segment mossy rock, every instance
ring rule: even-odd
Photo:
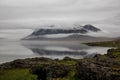
[[[43,65],[35,67],[34,67],[29,71],[33,74],[34,74],[38,76],[38,80],[49,80],[53,78],[62,78],[68,75],[69,72],[73,69],[73,65],[65,65],[61,64],[63,65],[58,64],[60,65],[56,64],[51,64],[47,65]]]
[[[77,65],[77,71],[76,75],[79,79],[84,80],[120,80],[120,61],[109,57],[103,56],[99,56],[97,57],[85,59],[80,60],[78,64]]]
[[[118,48],[116,49],[109,49],[107,52],[106,56],[108,56],[108,57],[120,60],[120,49]]]

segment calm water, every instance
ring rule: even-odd
[[[52,42],[46,41],[10,41],[0,40],[0,63],[8,62],[16,59],[20,59],[32,57],[48,57],[53,59],[57,58],[61,59],[65,57],[66,56],[68,56],[74,58],[79,58],[77,59],[89,56],[93,56],[94,54],[99,53],[103,54],[107,52],[108,47],[92,47],[85,45],[82,44],[78,41],[69,41],[71,42],[65,41],[50,41]]]

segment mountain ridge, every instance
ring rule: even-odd
[[[51,38],[44,37],[47,35],[51,35],[56,34],[54,35],[58,34],[62,34],[67,35],[65,34],[70,34],[72,35],[68,36],[65,38],[64,39],[66,39],[69,38],[69,40],[71,36],[73,38],[77,37],[75,38],[80,37],[80,38],[84,36],[81,35],[83,35],[90,32],[95,32],[102,31],[100,29],[93,26],[89,24],[88,25],[80,26],[81,25],[76,25],[77,27],[72,28],[68,29],[64,29],[56,28],[57,29],[53,28],[53,27],[56,27],[53,25],[49,27],[52,27],[52,28],[46,29],[41,28],[43,29],[39,29],[35,31],[31,34],[23,39],[25,39],[25,40],[40,39],[40,40],[45,39],[49,39]],[[54,40],[62,39],[62,38],[57,38],[59,39],[54,39]],[[79,34],[81,36],[76,36]],[[85,35],[84,37],[86,37]],[[73,37],[74,36],[76,37]],[[53,39],[51,39],[52,40],[53,40]]]

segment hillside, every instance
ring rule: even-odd
[[[88,36],[89,39],[89,36],[87,35],[84,36],[82,35],[90,32],[94,32],[97,33],[98,31],[102,31],[100,29],[95,27],[91,25],[86,25],[82,26],[78,25],[73,25],[73,27],[71,28],[67,27],[69,28],[56,28],[57,26],[52,27],[54,26],[51,27],[50,25],[50,28],[44,29],[40,29],[36,30],[31,34],[23,39],[26,40],[34,40],[39,39],[37,40],[42,40],[47,39],[45,40],[49,39],[53,40],[51,39],[57,39],[55,40],[60,39],[62,40],[67,39],[75,39],[73,38],[77,39],[81,39]],[[59,36],[60,36],[62,35],[56,36],[59,34],[67,35],[69,36],[59,38]],[[49,37],[49,38],[45,36],[49,36],[50,35],[55,35],[55,38]],[[61,27],[63,27],[62,25]],[[77,36],[78,35],[80,36]]]

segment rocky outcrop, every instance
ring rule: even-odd
[[[57,59],[53,60],[48,58],[41,57],[43,58],[35,58],[21,59],[15,60],[11,62],[5,63],[0,65],[0,69],[23,68],[31,68],[30,71],[31,74],[34,74],[38,76],[38,80],[49,80],[53,79],[66,77],[70,72],[74,70],[73,74],[74,72],[73,78],[77,78],[81,80],[120,80],[120,58],[119,53],[120,55],[120,49],[109,49],[107,54],[105,55],[100,55],[98,54],[91,58],[86,58],[78,60],[79,59],[74,59],[67,57],[66,57],[62,60]]]
[[[120,49],[119,48],[117,49],[110,49],[108,50],[106,55],[110,57],[111,58],[116,58],[120,60]]]
[[[115,59],[112,59],[108,57],[100,56],[99,57],[97,56],[91,59],[89,58],[90,59],[86,59],[80,60],[80,61],[77,65],[77,72],[76,76],[82,80],[120,80],[120,61]]]
[[[31,67],[40,65],[49,63],[54,62],[56,61],[48,58],[42,57],[41,58],[35,57],[37,58],[32,58],[22,59],[18,59],[10,62],[4,63],[0,65],[0,69],[6,69],[10,68],[8,69],[15,68],[30,68]]]
[[[55,64],[51,64],[49,65],[44,65],[37,67],[33,67],[30,71],[31,73],[37,75],[38,76],[38,80],[50,80],[56,78],[62,78],[68,75],[68,74],[73,68],[73,66],[71,65],[65,65]]]

